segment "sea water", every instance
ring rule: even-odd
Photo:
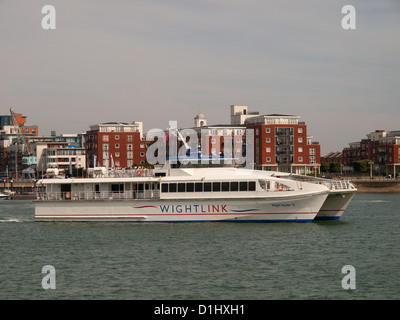
[[[33,201],[0,200],[0,299],[186,299],[348,299],[400,299],[400,252],[399,248],[400,194],[357,194],[340,220],[303,223],[98,223],[35,222]],[[354,266],[353,282],[355,289],[345,289],[344,281],[348,274],[341,272],[344,266]],[[41,273],[44,266],[52,266],[54,273]],[[46,287],[47,280],[54,283],[54,289]]]

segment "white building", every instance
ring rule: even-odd
[[[93,125],[90,126],[90,131],[95,132],[139,132],[140,134],[140,139],[144,138],[143,137],[143,122],[139,121],[132,121],[131,123],[119,122],[113,122],[101,123]]]
[[[85,148],[75,148],[70,146],[65,142],[36,142],[34,145],[34,149],[38,159],[38,162],[36,170],[39,177],[43,176],[49,168],[57,168],[61,173],[70,168],[70,166],[77,169],[86,167],[86,163]]]
[[[253,117],[259,116],[259,112],[249,112],[248,110],[248,106],[242,105],[231,105],[231,124],[234,125],[244,125],[246,120],[247,119]]]

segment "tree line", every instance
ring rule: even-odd
[[[341,173],[341,164],[337,162],[330,162],[332,163],[326,162],[322,162],[321,165],[321,172],[328,173]],[[360,160],[358,161],[354,161],[353,164],[353,168],[355,173],[365,173],[369,172],[370,168],[370,160]]]

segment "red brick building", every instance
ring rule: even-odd
[[[299,122],[299,116],[277,114],[261,115],[257,112],[248,112],[247,106],[243,106],[231,105],[231,124],[227,125],[222,124],[214,125],[207,125],[207,120],[201,112],[196,116],[194,129],[197,133],[202,151],[203,155],[223,155],[225,144],[230,142],[231,146],[230,156],[239,157],[241,155],[246,158],[246,161],[251,161],[251,166],[257,169],[275,171],[290,172],[300,174],[320,173],[320,146],[318,142],[313,142],[311,137],[307,135],[307,125],[303,122]],[[249,150],[245,150],[253,143],[253,151],[249,160]],[[246,132],[247,128],[253,131],[253,136],[247,136]],[[178,149],[181,145],[182,144],[178,144]]]
[[[255,168],[263,170],[287,172],[299,174],[320,173],[320,146],[318,142],[313,142],[312,137],[307,135],[307,127],[305,123],[299,121],[299,116],[295,115],[273,114],[261,115],[257,112],[248,112],[247,106],[241,106],[231,105],[231,124],[244,124],[246,128],[254,130],[254,158]]]
[[[395,131],[377,130],[367,135],[368,139],[362,139],[361,141],[349,143],[349,147],[343,149],[343,163],[345,171],[352,171],[354,162],[362,160],[369,160],[373,162],[373,168],[375,172],[383,174],[391,174],[395,176],[399,171],[400,161],[400,131]]]
[[[86,161],[87,167],[92,168],[95,166],[99,166],[120,168],[131,168],[135,165],[142,165],[146,163],[146,141],[142,139],[143,131],[142,122],[123,123],[121,122],[109,122],[90,126],[91,130],[86,132],[85,136],[86,156]]]
[[[338,152],[330,152],[324,156],[321,156],[321,163],[338,163],[342,164],[343,159],[342,158],[342,152],[336,151]]]

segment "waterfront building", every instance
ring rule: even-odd
[[[363,139],[360,141],[349,143],[349,147],[343,149],[343,163],[345,171],[353,171],[353,166],[354,162],[364,160],[370,160],[374,172],[382,174],[395,176],[399,172],[400,160],[400,130],[393,131],[381,130],[376,130],[368,134],[367,135],[367,139]]]
[[[244,125],[246,120],[253,117],[259,116],[259,112],[257,111],[250,111],[248,110],[248,106],[244,105],[231,105],[231,124],[234,125]]]
[[[321,163],[342,163],[342,158],[343,156],[342,152],[338,151],[334,152],[330,152],[324,156],[321,156]]]
[[[38,136],[38,126],[36,125],[26,125],[27,117],[19,113],[15,113],[15,116],[16,120],[21,127],[21,131],[22,129],[26,135]],[[11,129],[7,128],[8,127],[14,127],[14,124],[12,115],[0,115],[0,130],[4,130],[6,131]]]
[[[207,120],[201,112],[195,117],[195,125],[192,129],[197,133],[199,149],[202,150],[202,155],[213,156],[225,156],[224,152],[229,150],[229,156],[240,157],[243,153],[242,147],[245,145],[246,131],[245,133],[246,126],[239,124],[223,124],[207,125]],[[229,143],[229,147],[225,145]]]
[[[28,168],[22,164],[22,159],[27,151],[27,147],[22,140],[21,134],[25,135],[28,139],[38,136],[38,125],[26,125],[27,117],[19,113],[15,113],[15,117],[19,127],[14,125],[13,119],[12,115],[0,115],[0,176],[2,177],[9,176],[18,179],[21,175],[21,171]]]
[[[66,141],[55,141],[50,139],[47,141],[37,141],[33,145],[38,161],[36,168],[37,178],[43,177],[47,170],[48,169],[57,169],[60,174],[64,173],[65,170],[82,169],[86,168],[86,162],[85,149],[76,147],[68,144]]]
[[[195,127],[202,127],[207,125],[207,120],[203,113],[202,112],[201,110],[198,115],[194,118],[194,123]]]
[[[286,172],[301,174],[319,174],[320,170],[320,146],[319,142],[312,141],[313,136],[307,136],[307,125],[303,122],[299,121],[300,117],[297,115],[273,114],[260,115],[258,112],[249,112],[247,106],[243,106],[231,105],[231,121],[235,123],[243,123],[247,129],[254,129],[254,158],[255,168],[262,170]]]
[[[226,156],[230,158],[233,157],[239,158],[243,153],[243,147],[246,142],[246,127],[242,125],[223,124],[207,125],[207,119],[201,111],[200,111],[194,119],[194,126],[187,128],[170,128],[163,131],[166,151],[166,157],[176,157],[186,141],[187,147],[191,148],[191,153],[201,153],[202,156],[211,156],[218,158]],[[196,134],[196,140],[194,145],[192,140],[191,142],[187,131],[189,129],[191,132]],[[170,141],[172,141],[176,147],[176,151]],[[156,140],[150,142],[151,145]],[[195,145],[195,151],[193,149]],[[228,152],[228,154],[223,153]]]
[[[79,148],[85,148],[85,133],[65,134],[58,135],[57,136],[56,131],[51,131],[51,135],[54,139],[54,141],[62,142],[66,142],[70,147]]]
[[[194,118],[194,127],[190,128],[196,132],[198,137],[198,148],[203,155],[226,156],[223,152],[229,150],[229,156],[241,158],[251,162],[246,164],[257,169],[273,171],[289,172],[299,174],[316,174],[320,172],[320,146],[318,142],[313,142],[312,137],[307,135],[307,127],[305,123],[299,121],[300,116],[276,114],[262,115],[257,112],[249,112],[247,106],[241,105],[231,105],[231,124],[224,124],[208,125],[206,116],[201,112]],[[168,156],[170,151],[169,140],[170,130],[165,131],[167,145],[166,150]],[[177,140],[177,154],[183,143],[178,135]],[[253,152],[245,148],[252,143],[254,147]],[[252,130],[252,137],[246,136],[246,130]],[[179,129],[182,133],[185,129]],[[252,141],[248,140],[254,137]],[[227,143],[230,144],[227,149]]]
[[[113,122],[101,123],[90,126],[90,131],[87,131],[85,135],[86,162],[87,166],[91,168],[99,166],[121,168],[131,168],[135,165],[144,165],[146,162],[146,142],[143,138],[143,122],[131,122],[133,123],[117,122]]]

